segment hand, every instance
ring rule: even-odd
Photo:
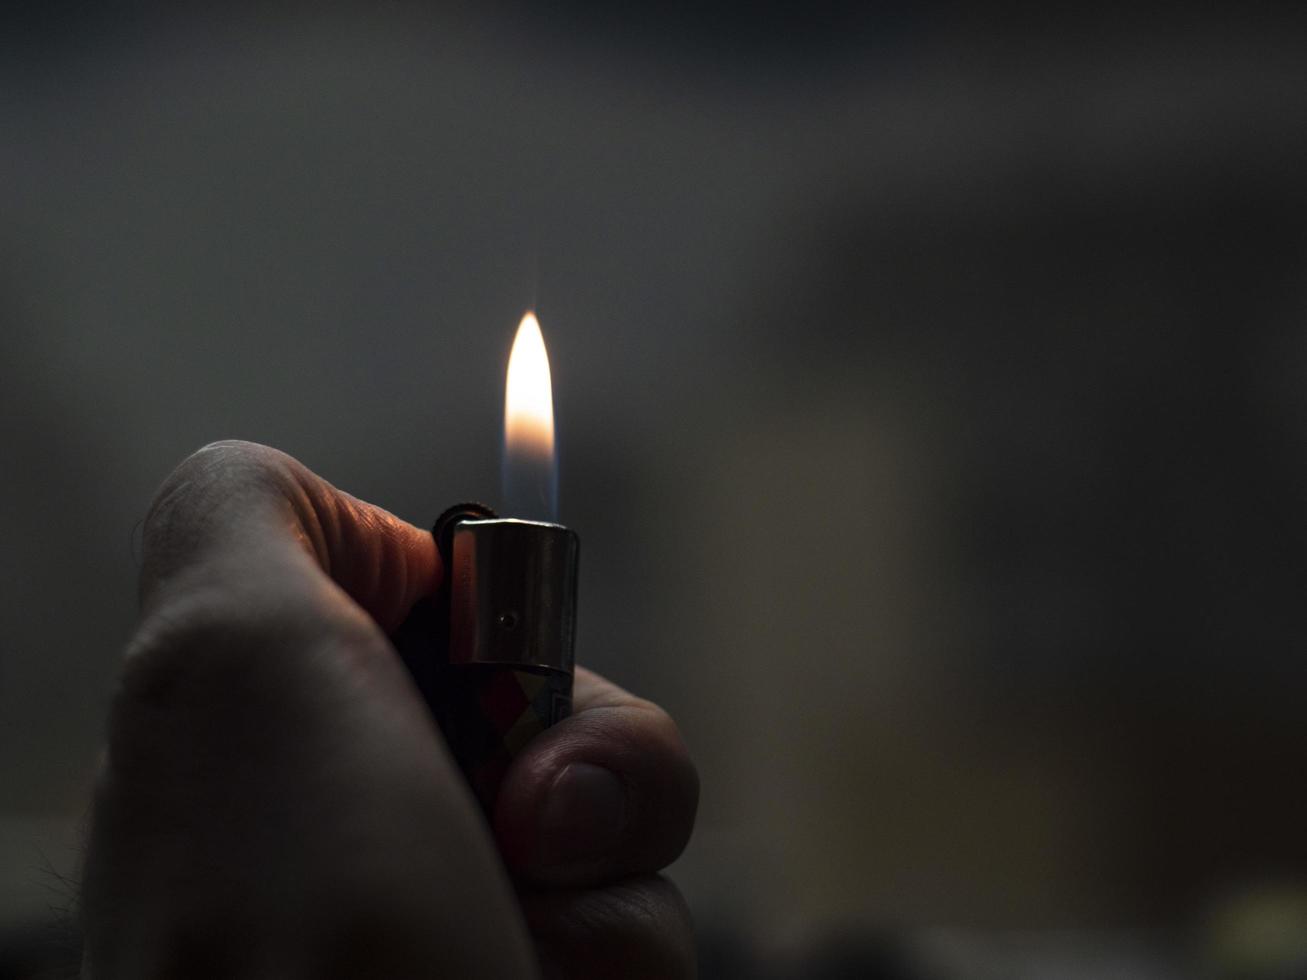
[[[692,937],[685,905],[673,886],[657,875],[685,846],[697,802],[697,778],[675,726],[664,712],[584,670],[577,671],[574,715],[531,742],[506,775],[489,829],[386,636],[442,578],[441,564],[430,534],[333,488],[288,456],[266,447],[234,442],[208,446],[184,462],[166,481],[146,518],[141,586],[142,613],[110,715],[108,746],[96,796],[83,881],[84,976],[94,978],[178,976],[375,977],[689,977],[695,972]]]

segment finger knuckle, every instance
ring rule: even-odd
[[[185,482],[206,484],[220,480],[233,473],[247,474],[251,471],[258,471],[279,465],[288,456],[268,446],[241,440],[219,440],[207,444],[189,455],[176,467],[164,486],[177,482]]]
[[[152,613],[138,628],[128,646],[110,707],[108,731],[109,755],[118,769],[129,767],[153,756],[155,742],[170,737],[204,697],[219,690],[220,668],[231,671],[231,652],[249,649],[244,644],[233,642],[232,626],[207,613],[202,602],[191,602],[185,607],[175,605]]]
[[[152,554],[170,551],[201,531],[214,514],[226,506],[248,500],[251,495],[272,492],[284,494],[293,483],[298,465],[292,458],[270,447],[239,440],[224,440],[210,443],[186,457],[165,479],[154,496],[144,520],[143,549],[147,564]]]
[[[200,589],[155,610],[141,622],[129,643],[120,676],[117,700],[120,707],[155,708],[176,703],[183,691],[203,688],[221,674],[238,673],[252,658],[258,658],[267,644],[267,632],[256,629],[251,620],[259,614],[248,606],[231,604]]]
[[[348,606],[292,602],[254,590],[237,594],[221,587],[198,587],[152,610],[141,622],[127,648],[110,711],[109,738],[111,752],[128,759],[150,754],[149,744],[160,732],[187,729],[198,717],[229,713],[233,719],[282,692],[293,689],[324,672],[376,660],[382,640],[361,616],[353,614]]]

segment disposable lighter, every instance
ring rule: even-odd
[[[440,594],[420,604],[395,637],[396,645],[480,803],[489,812],[503,777],[514,758],[533,737],[571,713],[579,539],[572,530],[555,523],[500,518],[480,504],[460,504],[445,510],[432,529],[446,571]]]

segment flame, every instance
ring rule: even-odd
[[[506,453],[510,456],[519,455],[552,459],[554,452],[554,429],[551,376],[548,358],[539,323],[533,312],[526,312],[518,328],[508,363],[505,399],[504,432]]]

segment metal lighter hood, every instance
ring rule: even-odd
[[[461,520],[453,529],[451,541],[449,663],[551,667],[569,672],[573,671],[579,538],[572,530],[557,524],[509,519]]]

